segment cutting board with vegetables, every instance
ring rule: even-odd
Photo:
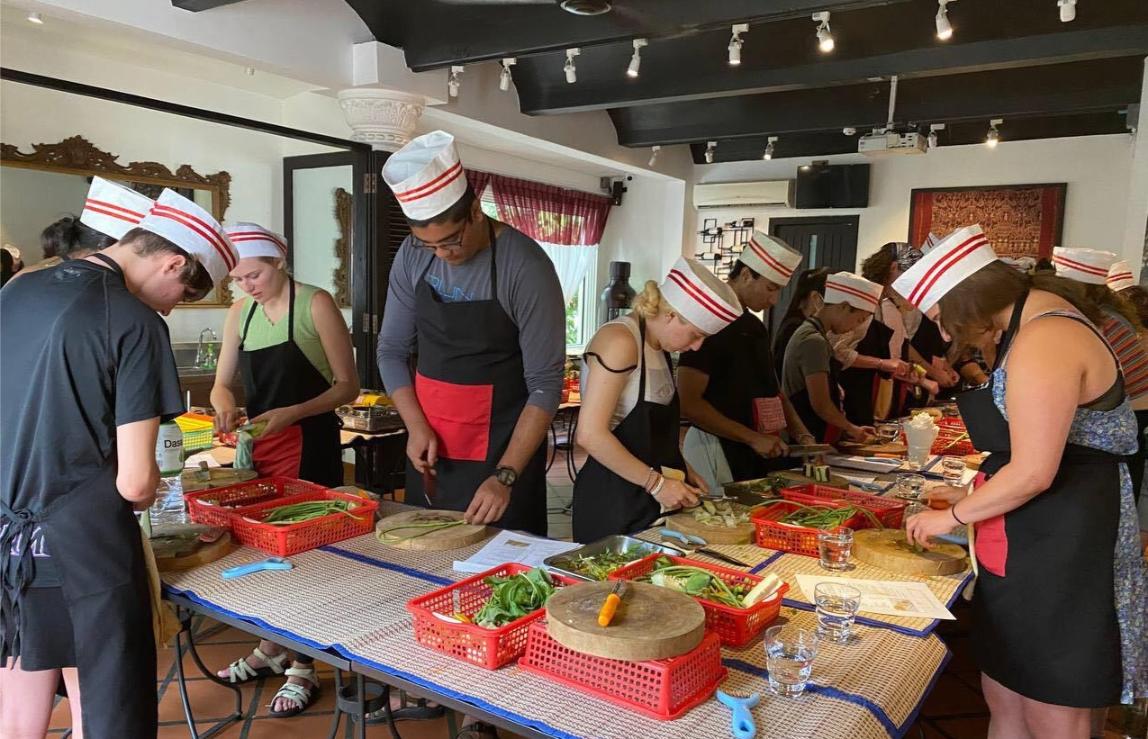
[[[669,516],[666,520],[666,527],[689,535],[702,537],[708,544],[747,544],[752,541],[755,530],[753,523],[749,519],[750,506],[732,501],[717,501],[703,500],[700,506]]]
[[[967,554],[963,548],[955,544],[940,542],[935,542],[933,548],[917,551],[907,542],[903,529],[866,529],[854,532],[853,554],[859,561],[897,573],[924,577],[955,574],[964,571],[968,566]]]
[[[445,510],[423,509],[414,511],[407,511],[381,519],[376,525],[376,538],[385,545],[400,549],[423,551],[447,551],[471,545],[488,538],[492,533],[486,526],[465,524],[462,512]]]
[[[184,492],[194,492],[214,488],[229,486],[254,479],[258,476],[255,470],[247,470],[228,468],[209,468],[205,470],[186,470],[181,475],[181,484]]]
[[[687,653],[700,644],[705,632],[705,612],[699,603],[685,594],[645,583],[626,582],[620,592],[621,602],[608,626],[599,626],[599,612],[616,583],[608,581],[578,584],[560,589],[546,603],[548,634],[565,647],[584,653],[610,659],[637,661],[665,659]]]
[[[849,481],[842,477],[831,472],[828,482],[819,482],[795,470],[785,470],[774,473],[770,473],[774,476],[791,480],[794,485],[803,484],[814,484],[845,489],[849,489]]]
[[[217,539],[209,543],[197,540],[188,542],[186,546],[179,548],[154,548],[157,569],[161,572],[171,572],[188,570],[217,560],[229,554],[237,548],[238,544],[233,541],[229,532],[223,532]]]

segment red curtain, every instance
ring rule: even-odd
[[[474,170],[466,169],[465,172],[469,185],[478,198],[481,198],[489,182],[490,177],[489,173]]]
[[[563,245],[596,245],[600,243],[612,202],[608,197],[500,175],[467,171],[472,187],[477,182],[490,185],[500,219],[538,241]],[[482,190],[476,187],[475,192],[481,197]]]

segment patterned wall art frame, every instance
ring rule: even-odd
[[[703,219],[702,230],[698,232],[700,242],[695,253],[695,258],[708,267],[719,277],[724,278],[728,276],[734,262],[740,254],[751,237],[754,230],[755,218],[739,218],[723,223],[714,218]]]
[[[1066,182],[1034,184],[916,189],[911,190],[909,242],[918,246],[923,243],[930,232],[942,237],[960,227],[980,223],[998,256],[1039,258],[1050,257],[1053,246],[1061,245],[1067,186]]]

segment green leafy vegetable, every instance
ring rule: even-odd
[[[655,562],[655,568],[648,576],[642,579],[655,585],[735,608],[744,608],[743,600],[751,588],[745,584],[729,585],[714,572],[698,567],[679,565],[666,557],[659,557]]]
[[[734,528],[738,525],[749,522],[749,508],[743,505],[728,501],[715,501],[704,500],[701,506],[693,509],[693,517],[697,522],[707,526],[717,527]]]
[[[492,588],[491,596],[473,618],[475,624],[486,628],[497,628],[529,614],[543,607],[555,590],[555,585],[547,571],[535,567],[527,572],[506,577],[488,577],[483,581]]]
[[[644,556],[641,551],[627,552],[604,551],[593,555],[580,555],[560,560],[555,563],[561,569],[580,574],[595,580],[605,580],[611,572]]]
[[[321,501],[310,501],[280,506],[270,509],[264,517],[262,522],[277,525],[289,525],[303,522],[335,513],[342,513],[352,517],[348,511],[351,506],[350,501],[340,500],[325,500]]]

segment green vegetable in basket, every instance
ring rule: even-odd
[[[734,608],[744,608],[743,600],[750,588],[743,584],[728,585],[716,573],[703,568],[676,564],[666,557],[659,557],[654,564],[654,570],[646,577],[641,579],[653,584]]]
[[[439,531],[462,525],[466,522],[461,519],[441,514],[425,514],[403,524],[377,531],[376,537],[383,543],[396,544],[427,535]]]
[[[351,505],[350,501],[340,500],[324,500],[322,501],[310,501],[279,506],[271,509],[263,519],[263,523],[278,525],[288,525],[300,523],[336,513],[342,513],[350,517],[355,518],[348,512]]]
[[[870,511],[862,507],[851,505],[840,507],[834,507],[827,505],[805,505],[789,501],[779,501],[766,505],[765,508],[781,504],[798,507],[780,519],[779,523],[825,530],[839,527],[852,517],[859,514],[868,519],[875,528],[884,528],[880,520]]]
[[[593,555],[581,555],[567,559],[560,560],[557,564],[563,569],[583,575],[599,581],[606,580],[609,574],[620,567],[642,558],[643,554],[639,552],[630,553],[606,551]]]
[[[498,628],[542,608],[555,590],[554,582],[544,569],[535,568],[526,572],[506,577],[490,576],[483,581],[493,589],[490,597],[474,617],[474,623],[485,628]]]

